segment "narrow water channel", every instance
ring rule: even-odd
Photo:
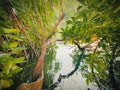
[[[63,75],[65,75],[69,73],[74,69],[72,61],[73,61],[72,57],[70,55],[74,49],[74,47],[70,45],[58,44],[58,45],[57,51],[56,58],[60,63],[61,64],[61,68],[55,76],[54,78],[54,82],[57,80],[60,74]],[[76,71],[73,75],[68,78],[62,80],[58,86],[58,87],[53,90],[90,90],[88,89],[93,90],[98,90],[98,88],[94,86],[90,85],[88,86],[86,85],[86,81],[85,81],[86,79],[82,77],[81,73],[78,69],[78,71]]]

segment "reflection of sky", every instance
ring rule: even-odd
[[[55,81],[58,79],[60,73],[63,75],[65,75],[72,71],[74,68],[72,66],[72,57],[71,59],[70,54],[73,52],[71,51],[75,49],[71,47],[73,46],[66,45],[58,44],[57,54],[56,55],[56,59],[59,60],[60,64],[61,62],[61,70],[56,74],[54,82]],[[92,86],[88,86],[86,85],[85,78],[82,77],[80,73],[80,72],[81,71],[77,72],[68,78],[66,79],[62,79],[62,82],[58,85],[60,86],[54,89],[57,90],[87,90],[88,87],[92,90],[98,90],[98,89]]]

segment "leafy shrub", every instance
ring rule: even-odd
[[[22,69],[16,64],[22,63],[25,58],[24,57],[22,52],[25,48],[20,46],[20,42],[22,42],[23,36],[18,33],[20,32],[16,29],[4,29],[0,31],[0,80],[1,78],[0,83],[0,88],[6,88],[11,86],[12,84],[13,86],[13,82],[12,77],[20,71]]]

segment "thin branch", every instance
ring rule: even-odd
[[[25,32],[24,27],[25,29],[24,25],[23,25],[15,14],[9,1],[7,3],[7,8],[9,12],[13,17],[13,18],[18,25],[19,27],[20,32],[23,33],[28,40],[32,49],[36,56],[37,57],[38,57],[38,53],[36,49],[35,49],[33,44],[32,43],[32,42],[29,37],[27,33]]]
[[[94,50],[94,54],[98,48],[99,44],[103,42],[102,41],[106,38],[104,37],[102,38],[101,38],[96,47]]]
[[[42,32],[44,36],[45,34],[45,29],[40,18],[37,6],[35,2],[35,0],[32,0],[32,2],[34,10],[36,16],[37,22],[38,20],[39,25],[42,29]]]
[[[78,43],[79,42],[74,41],[75,45],[77,45],[78,49],[82,51],[85,49],[81,47]]]
[[[28,59],[29,61],[28,56],[26,49],[24,49],[24,55],[26,59],[28,65]]]
[[[52,36],[53,35],[55,34],[55,31],[57,27],[63,19],[65,15],[64,12],[60,18],[59,18],[57,22],[54,26],[51,33],[46,37],[45,41],[48,41],[48,38],[49,40]]]
[[[61,39],[56,39],[54,40],[53,40],[47,43],[47,45],[49,45],[56,42],[57,41],[64,41]]]

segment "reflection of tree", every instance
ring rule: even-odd
[[[54,45],[50,45],[48,48],[48,50],[45,57],[44,66],[45,64],[44,69],[44,76],[45,76],[43,84],[43,89],[48,89],[48,87],[52,82],[53,84],[53,78],[56,72],[58,71],[59,67],[59,61],[58,63],[55,59],[56,53],[55,48],[57,47]]]
[[[74,74],[79,68],[80,64],[80,61],[84,58],[85,54],[84,52],[84,48],[81,48],[79,44],[76,42],[75,43],[81,52],[79,56],[78,57],[77,62],[74,69],[69,73],[66,75],[61,75],[60,73],[59,77],[56,82],[52,84],[49,88],[51,90],[52,90],[57,87],[59,83],[60,83],[62,79],[68,78]],[[73,57],[73,59],[74,59],[74,58]]]

